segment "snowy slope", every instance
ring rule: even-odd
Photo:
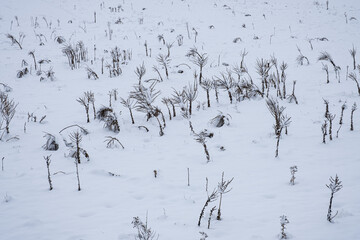
[[[360,159],[357,148],[360,142],[360,110],[354,112],[354,131],[350,131],[351,107],[355,101],[360,106],[360,99],[355,82],[347,77],[347,66],[351,74],[353,63],[349,50],[352,46],[360,48],[360,3],[355,0],[331,1],[326,11],[326,1],[300,0],[237,1],[233,0],[115,1],[55,1],[35,0],[31,1],[1,1],[0,6],[0,82],[11,87],[12,91],[7,93],[18,105],[10,127],[10,134],[1,134],[0,151],[4,170],[0,172],[0,239],[8,240],[13,239],[134,239],[137,232],[130,222],[138,215],[144,222],[148,214],[148,225],[159,235],[159,239],[201,239],[199,232],[206,232],[209,239],[280,239],[280,215],[286,215],[289,220],[286,231],[290,239],[360,239]],[[291,94],[292,82],[296,80],[296,94],[299,104],[277,99],[291,120],[288,133],[280,139],[279,157],[275,158],[276,141],[273,128],[274,121],[266,106],[266,97],[230,103],[227,92],[219,89],[219,103],[215,98],[214,90],[210,91],[211,108],[206,107],[206,93],[200,86],[190,119],[183,118],[177,106],[177,116],[170,121],[167,108],[160,100],[164,97],[171,97],[174,89],[179,90],[194,83],[194,72],[200,69],[185,56],[192,46],[210,57],[203,71],[205,78],[212,79],[240,64],[242,51],[248,51],[244,61],[255,84],[261,88],[261,79],[255,68],[257,59],[268,59],[272,56],[287,63],[287,93]],[[159,136],[158,122],[153,118],[147,121],[144,113],[133,110],[135,124],[131,124],[129,112],[119,101],[112,100],[112,106],[117,116],[121,130],[118,134],[103,128],[104,123],[93,119],[90,109],[90,123],[86,123],[85,109],[76,100],[87,91],[94,92],[96,109],[109,105],[109,91],[117,89],[119,97],[127,98],[138,81],[135,71],[143,62],[146,68],[145,80],[159,77],[151,68],[157,66],[164,80],[154,87],[162,92],[154,104],[162,110],[166,119],[165,136]],[[62,137],[69,139],[69,130],[60,135],[59,130],[76,123],[91,132],[84,136],[81,145],[90,154],[90,161],[82,160],[79,169],[82,191],[77,191],[76,168]],[[206,184],[210,194],[218,185],[223,171],[227,180],[235,177],[230,185],[231,191],[222,197],[222,220],[217,222],[215,210],[209,230],[207,224],[210,208],[219,205],[219,200],[209,203],[200,228],[196,224],[207,197]],[[82,62],[78,69],[71,70],[61,45],[54,41],[55,36],[63,36],[68,44],[83,41],[88,51],[89,62]],[[110,78],[107,68],[101,75],[101,59],[111,64],[110,49],[132,50],[132,59],[121,65],[122,75]],[[339,213],[331,224],[326,219],[331,191],[325,186],[337,173],[344,187],[334,196],[333,211]],[[333,123],[333,141],[326,135],[326,144],[322,143],[321,125],[324,121],[325,106],[323,99],[329,100],[329,111],[336,116]],[[34,50],[36,60],[47,59],[52,61],[41,66],[45,72],[52,67],[56,79],[40,81],[34,69],[33,58],[27,53]],[[215,135],[206,142],[211,160],[208,164],[202,145],[195,141],[189,127],[190,120],[196,132],[206,129]],[[157,37],[162,34],[167,43],[174,43],[171,49],[168,80],[156,59],[159,54],[167,54],[167,48]],[[339,82],[330,63],[317,60],[322,51],[327,51],[341,68]],[[44,133],[53,133],[59,144],[59,151],[45,151],[42,147],[46,141]],[[212,126],[209,121],[220,112],[228,116],[230,124],[219,128]],[[115,136],[126,148],[106,148],[105,136]],[[50,168],[54,189],[49,191],[46,164],[43,156],[52,155]],[[32,72],[22,78],[15,77],[24,58]],[[25,34],[21,49],[7,38],[6,33],[18,38],[20,32]],[[296,62],[298,47],[311,64],[301,66]],[[294,187],[290,183],[290,166],[298,166]],[[99,76],[99,80],[87,79],[86,67],[93,69]],[[337,139],[341,107],[346,102],[343,123]],[[329,65],[330,83],[326,85],[326,74],[321,63]],[[37,122],[28,120],[28,113],[37,115]],[[145,41],[151,50],[151,57],[145,54]],[[177,40],[178,35],[183,35],[183,45],[179,46]],[[109,40],[108,22],[114,33]],[[187,181],[187,168],[190,172],[190,187]],[[271,89],[269,95],[276,98],[276,91]],[[42,46],[37,35],[44,35]],[[310,46],[308,39],[312,39],[313,51]],[[137,127],[146,126],[149,132]],[[94,11],[98,20],[94,24]],[[110,11],[120,6],[120,11]],[[45,115],[44,121],[39,123],[40,118]],[[239,37],[242,41],[232,42]],[[120,18],[122,23],[114,24]],[[317,40],[326,37],[328,41]],[[110,172],[120,176],[111,176]]]

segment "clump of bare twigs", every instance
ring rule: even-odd
[[[297,49],[299,53],[299,54],[296,59],[296,61],[300,66],[301,64],[301,66],[305,64],[308,65],[309,65],[309,61],[307,57],[303,55],[299,47],[297,47]]]
[[[197,82],[192,83],[194,84],[190,84],[189,82],[189,86],[184,87],[183,93],[187,102],[188,102],[188,109],[189,115],[192,115],[192,107],[193,103],[196,99],[198,95],[198,86]]]
[[[321,127],[322,135],[322,139],[324,140],[321,142],[325,144],[326,142],[326,135],[328,134],[327,131],[327,121],[325,120]]]
[[[330,184],[325,185],[330,189],[331,193],[329,205],[327,217],[327,220],[330,222],[332,222],[335,217],[337,216],[338,212],[336,212],[336,214],[332,216],[332,206],[333,198],[335,193],[341,190],[342,186],[343,187],[341,183],[342,183],[339,179],[337,175],[336,176],[334,180],[331,176],[329,179],[330,180]]]
[[[220,77],[215,76],[215,80],[216,82],[217,88],[222,89],[225,91],[227,91],[230,102],[231,105],[233,102],[233,89],[235,82],[233,77],[231,71],[227,71],[226,73],[222,72],[220,73]]]
[[[333,59],[329,53],[325,51],[326,52],[321,52],[319,58],[318,56],[318,61],[326,61],[331,63],[333,67],[335,72],[336,78],[339,78],[339,82],[340,80],[340,72],[341,68],[335,64]]]
[[[148,87],[146,87],[142,84],[134,86],[134,90],[130,92],[130,98],[134,99],[136,101],[135,106],[135,110],[145,113],[146,115],[147,120],[148,120],[153,117],[157,120],[159,127],[159,134],[160,136],[164,135],[163,129],[164,129],[166,125],[164,116],[161,110],[156,106],[154,106],[154,102],[161,92],[155,89],[156,82],[155,82]]]
[[[21,33],[20,32],[19,37],[17,40],[13,35],[9,34],[7,34],[6,37],[11,40],[13,46],[14,44],[18,45],[19,48],[22,49],[22,44],[24,37],[25,39],[25,34]]]
[[[120,132],[120,127],[115,113],[114,113],[112,108],[106,107],[103,106],[103,107],[98,110],[97,113],[97,119],[104,122],[104,128],[106,128],[116,133],[119,132]]]
[[[136,228],[137,230],[137,234],[135,235],[135,239],[138,240],[152,240],[156,238],[157,239],[159,238],[159,234],[158,236],[155,231],[148,227],[148,218],[146,214],[146,219],[145,223],[138,217],[134,217],[132,222],[133,226],[133,228]]]
[[[347,76],[356,83],[358,93],[360,96],[360,80],[357,79],[357,77],[356,73],[351,73]],[[360,71],[360,66],[359,68],[360,64],[358,67],[359,69],[359,73]]]
[[[94,71],[90,68],[88,67],[86,68],[87,74],[88,79],[92,79],[91,78],[95,80],[99,79],[99,78],[95,71]]]
[[[221,127],[225,125],[230,125],[230,120],[231,116],[228,114],[226,114],[226,115],[221,112],[219,112],[219,114],[210,120],[210,124],[215,127]]]
[[[44,150],[51,151],[57,151],[59,149],[59,145],[56,140],[55,136],[49,133],[45,133],[44,138],[46,138],[46,142],[45,143],[42,147]]]
[[[120,145],[124,150],[124,146],[123,145],[116,137],[106,136],[106,139],[103,141],[106,142],[106,147],[109,148],[118,148]]]
[[[71,132],[69,136],[72,143],[70,151],[70,157],[75,158],[76,162],[80,164],[81,162],[81,155],[83,155],[89,162],[90,160],[90,159],[89,155],[85,149],[80,146],[82,139],[82,134],[78,131],[74,132]]]
[[[2,123],[5,123],[5,129],[7,134],[11,133],[10,132],[9,127],[12,120],[16,112],[16,107],[17,109],[18,104],[13,101],[15,100],[10,100],[7,94],[2,92],[0,92],[0,112],[1,116],[0,121],[0,130],[1,128]]]
[[[275,157],[278,157],[278,154],[279,144],[283,129],[288,127],[289,126],[291,122],[291,118],[286,116],[284,113],[285,107],[280,107],[278,101],[273,99],[274,98],[268,98],[266,101],[267,106],[272,116],[274,117],[275,123],[273,127],[275,131],[275,135],[277,140],[276,148]]]
[[[121,103],[124,107],[128,108],[130,115],[132,123],[133,124],[135,124],[134,118],[133,116],[132,109],[135,107],[134,100],[129,97],[126,100],[122,98],[119,99],[121,99]]]
[[[292,94],[287,97],[287,98],[289,102],[289,103],[296,102],[294,103],[298,104],[298,101],[296,96],[295,95],[295,89],[296,81],[293,81],[293,87]]]

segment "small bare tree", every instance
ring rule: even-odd
[[[184,89],[184,94],[186,99],[189,104],[189,114],[192,115],[192,105],[193,103],[196,99],[198,95],[198,85],[195,81],[193,85],[189,83],[189,86],[186,86]]]
[[[349,50],[349,52],[353,59],[353,70],[356,70],[356,55],[357,51],[354,46],[355,45],[353,45],[352,49]]]
[[[208,164],[210,161],[210,155],[207,148],[206,141],[207,143],[207,138],[211,138],[213,137],[213,133],[209,133],[205,130],[200,132],[201,133],[196,133],[193,128],[192,124],[189,120],[189,125],[190,129],[193,134],[195,138],[194,139],[201,144],[202,144],[206,156],[207,162]]]
[[[351,115],[351,120],[350,127],[350,131],[353,131],[354,130],[353,121],[353,115],[356,110],[357,110],[357,105],[355,101],[353,105],[352,104]]]
[[[146,72],[146,67],[145,69],[144,61],[141,66],[140,64],[140,66],[136,68],[135,73],[137,75],[139,83],[140,86],[141,82],[141,81]]]
[[[16,108],[18,104],[15,104],[14,100],[10,100],[7,94],[1,94],[0,97],[0,111],[2,118],[5,123],[5,125],[6,133],[9,134],[10,133],[9,128],[9,126],[16,112]]]
[[[281,231],[281,235],[280,239],[288,239],[288,237],[286,233],[285,234],[286,224],[290,223],[289,222],[289,219],[288,221],[287,216],[283,215],[281,216],[280,217]]]
[[[358,78],[357,80],[357,76],[356,73],[350,73],[348,77],[353,80],[356,84],[357,86],[358,93],[360,96],[360,84]],[[360,72],[360,69],[359,70]]]
[[[13,35],[9,34],[6,35],[6,37],[10,39],[12,43],[13,46],[15,44],[18,45],[21,50],[22,48],[22,42],[25,37],[25,34],[21,33],[19,35],[19,39],[17,40]]]
[[[329,122],[329,138],[331,142],[332,139],[332,126],[333,120],[334,120],[336,115],[334,115],[330,113],[328,113],[326,119],[327,117],[327,119]]]
[[[291,177],[290,181],[290,185],[295,185],[295,174],[298,170],[298,169],[296,165],[291,167],[290,166]]]
[[[80,133],[78,131],[70,134],[70,138],[73,144],[75,144],[74,158],[75,158],[76,171],[78,186],[78,191],[81,191],[80,181],[78,168],[78,164],[82,163],[81,162],[80,158],[80,154],[83,150],[84,151],[80,146],[81,140],[82,142],[82,137]]]
[[[234,86],[234,80],[232,76],[230,71],[226,72],[228,73],[224,73],[222,72],[220,73],[221,77],[215,77],[216,83],[218,88],[222,89],[226,91],[227,91],[230,102],[231,105],[233,101],[232,93],[232,89]]]
[[[280,107],[278,102],[272,98],[268,98],[266,101],[267,106],[272,116],[274,117],[275,123],[273,126],[275,133],[277,141],[275,156],[276,157],[278,157],[278,153],[280,138],[281,138],[282,130],[290,125],[291,121],[290,120],[291,118],[284,115],[284,113],[285,107]]]
[[[199,84],[203,83],[202,82],[203,74],[203,69],[205,65],[206,65],[208,61],[208,57],[206,53],[201,54],[201,53],[198,52],[197,48],[191,48],[187,54],[185,55],[188,57],[189,57],[191,62],[192,62],[199,67]]]
[[[331,184],[325,185],[330,189],[331,193],[329,205],[327,217],[327,220],[330,222],[337,216],[338,212],[333,216],[332,215],[332,205],[334,194],[340,190],[343,186],[342,187],[341,182],[339,179],[337,175],[336,176],[334,180],[333,177],[329,177],[330,183]]]
[[[341,70],[340,66],[337,66],[334,62],[334,61],[329,53],[325,51],[326,52],[321,52],[319,58],[318,56],[318,61],[327,61],[331,63],[333,65],[336,76],[337,79],[339,76],[339,82],[340,80],[340,76],[339,71]]]
[[[169,75],[168,71],[169,65],[171,61],[172,60],[168,57],[161,54],[159,54],[159,57],[158,55],[157,60],[162,67],[164,67],[165,71],[165,74],[168,79]]]
[[[206,79],[202,81],[200,85],[206,92],[207,100],[207,106],[210,107],[210,94],[209,94],[211,89],[213,88],[213,81],[208,80],[210,79]]]
[[[339,124],[339,127],[337,131],[336,137],[338,138],[338,134],[343,124],[343,117],[344,111],[347,107],[346,102],[341,106],[341,112]]]
[[[224,173],[223,171],[221,182],[218,183],[218,192],[220,195],[219,205],[217,215],[217,220],[221,220],[221,214],[222,198],[223,194],[225,194],[231,191],[233,189],[227,189],[229,185],[230,185],[234,178],[225,181],[224,178]]]
[[[121,99],[121,103],[124,107],[128,108],[130,115],[132,123],[133,124],[135,124],[133,115],[132,110],[135,107],[134,102],[129,96],[126,100],[122,98],[119,99]]]
[[[84,93],[86,98],[88,102],[92,104],[93,111],[94,117],[94,121],[96,118],[96,113],[95,104],[95,100],[94,93],[90,91],[88,91]]]
[[[47,170],[48,176],[49,188],[50,192],[53,188],[51,178],[50,169],[50,165],[51,161],[50,159],[51,155],[45,157],[44,155],[45,162],[46,160]]]
[[[327,128],[327,121],[325,120],[321,127],[323,140],[322,142],[325,144],[326,142]]]
[[[205,210],[209,203],[216,201],[218,197],[218,194],[217,189],[214,189],[212,193],[209,195],[208,196],[206,201],[201,211],[198,221],[198,225],[200,228],[201,223],[201,219],[203,218]]]
[[[82,105],[84,106],[86,112],[87,122],[88,123],[90,122],[89,113],[89,107],[90,103],[89,102],[89,97],[88,99],[86,94],[85,92],[83,97],[79,97],[77,100],[77,102],[78,102]]]

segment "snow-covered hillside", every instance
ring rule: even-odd
[[[0,174],[0,240],[44,240],[153,239],[139,237],[134,217],[138,217],[154,234],[154,239],[278,239],[282,238],[280,216],[285,215],[289,221],[284,232],[288,239],[335,240],[360,240],[360,158],[358,149],[360,142],[360,110],[355,110],[355,104],[360,105],[360,94],[355,79],[360,83],[360,70],[353,68],[360,63],[359,53],[354,52],[355,64],[350,50],[360,49],[360,3],[356,0],[266,0],[172,0],[69,1],[21,0],[0,2],[0,140],[1,169]],[[337,174],[344,187],[333,195],[331,222],[327,220],[331,191],[327,186]],[[285,107],[277,126],[268,106],[271,100],[280,108]],[[89,155],[89,160],[81,152],[77,175],[76,153],[75,132],[81,137],[80,147]],[[44,150],[49,135],[58,145],[56,151]],[[214,189],[216,197],[205,207],[199,228],[199,215]],[[49,190],[46,156],[51,160],[49,167],[53,190]],[[290,184],[292,166],[297,166],[294,185]],[[223,195],[219,186],[222,180],[229,185]],[[103,120],[93,114],[103,108]],[[221,220],[216,219],[221,198]],[[127,98],[134,120],[133,124],[126,102]],[[225,124],[217,128],[216,116]],[[84,105],[89,105],[89,124]],[[15,108],[14,118],[6,108]],[[279,139],[279,157],[274,156]],[[209,107],[205,88],[209,89]],[[81,191],[77,191],[79,175]],[[326,132],[324,145],[322,129]],[[210,217],[210,209],[217,207]],[[352,118],[354,130],[350,131]]]

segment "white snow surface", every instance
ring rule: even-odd
[[[31,240],[60,239],[64,240],[135,239],[136,231],[130,222],[138,215],[144,222],[148,214],[148,225],[159,235],[159,239],[201,239],[199,232],[205,231],[209,239],[280,239],[280,216],[285,215],[289,221],[286,231],[291,239],[360,240],[360,109],[354,112],[354,131],[350,131],[350,112],[354,101],[359,107],[360,101],[355,82],[346,77],[347,67],[353,72],[350,50],[354,44],[360,51],[360,2],[356,0],[330,0],[328,11],[325,0],[212,0],[135,0],[107,1],[66,0],[52,1],[38,0],[0,1],[0,81],[13,89],[7,94],[18,104],[15,116],[10,125],[10,134],[4,134],[0,143],[0,160],[3,156],[4,171],[0,171],[0,240]],[[255,71],[256,59],[275,57],[287,63],[287,94],[291,93],[293,80],[297,81],[295,93],[300,104],[277,99],[292,121],[287,133],[280,140],[279,157],[275,158],[276,141],[273,128],[274,121],[266,106],[265,97],[230,103],[226,91],[220,90],[219,103],[215,100],[214,90],[210,91],[211,107],[196,109],[197,101],[206,102],[206,92],[200,87],[190,120],[196,132],[206,129],[215,135],[206,142],[212,160],[207,163],[202,145],[196,142],[189,128],[188,120],[182,117],[178,107],[176,117],[170,121],[166,107],[161,102],[161,97],[171,97],[174,89],[180,90],[194,81],[194,71],[199,69],[184,55],[194,46],[210,57],[204,69],[204,77],[211,79],[242,61],[240,54],[246,48],[245,63],[256,85],[261,86],[261,78]],[[76,100],[86,91],[94,91],[96,108],[109,105],[108,91],[117,89],[120,97],[127,98],[134,85],[138,83],[135,68],[144,63],[147,70],[144,79],[158,78],[151,66],[159,66],[156,57],[160,54],[167,54],[167,49],[157,38],[162,33],[167,44],[174,42],[170,57],[169,79],[165,78],[164,69],[159,68],[164,80],[154,87],[162,92],[154,104],[162,109],[166,119],[165,135],[160,137],[157,123],[154,118],[147,121],[144,113],[134,111],[135,125],[131,124],[128,110],[122,106],[119,100],[112,103],[122,131],[115,133],[103,128],[103,123],[92,119],[90,109],[90,123],[86,123],[85,110]],[[90,161],[82,160],[79,169],[82,190],[78,192],[74,159],[67,156],[69,150],[58,131],[71,124],[77,124],[89,130],[80,145],[90,154]],[[206,227],[210,209],[219,204],[219,199],[207,206],[200,228],[197,224],[200,212],[207,198],[206,179],[209,193],[218,186],[223,171],[225,180],[234,179],[230,186],[232,190],[222,197],[222,220],[217,222],[215,210],[210,229]],[[94,58],[94,43],[97,49],[95,62],[82,62],[80,68],[71,70],[61,45],[54,41],[54,36],[63,36],[68,43],[84,42],[90,59]],[[110,78],[107,69],[101,75],[101,57],[111,64],[110,50],[116,46],[123,50],[132,49],[132,60],[121,66],[122,75]],[[339,212],[333,223],[327,222],[326,217],[330,198],[329,177],[338,174],[344,188],[335,194],[333,202],[333,213]],[[330,112],[336,115],[333,125],[333,140],[322,143],[321,125],[324,121],[325,106],[323,99],[328,99]],[[339,82],[330,64],[330,83],[326,85],[326,75],[318,58],[321,51],[328,51],[341,69]],[[54,69],[55,80],[40,81],[34,70],[33,60],[27,53],[35,49],[36,60],[51,59],[50,63],[42,64],[42,70]],[[45,132],[55,135],[60,146],[58,151],[44,151]],[[220,112],[230,115],[230,124],[217,129],[209,123]],[[108,149],[104,141],[106,136],[117,137],[126,148]],[[50,168],[54,189],[49,191],[46,164],[43,156],[52,155]],[[32,72],[20,79],[15,76],[24,58]],[[20,32],[25,34],[21,50],[6,37],[8,33],[18,38]],[[297,45],[311,63],[301,66],[296,63]],[[347,105],[344,115],[344,123],[336,139],[341,107],[345,101]],[[85,69],[88,65],[100,76],[98,80],[88,79]],[[290,166],[298,166],[294,186],[290,185]],[[39,118],[37,122],[28,121],[28,113],[33,113]],[[145,40],[152,51],[151,58],[145,55]],[[35,34],[43,34],[46,38],[42,47]],[[113,32],[112,40],[105,34],[109,23]],[[326,37],[328,41],[312,40],[312,51],[308,39]],[[178,46],[176,37],[181,34],[184,38],[182,46]],[[120,12],[111,12],[109,8],[121,6]],[[137,129],[139,125],[147,126],[149,132]],[[187,186],[187,168],[190,172],[190,186]],[[31,20],[37,18],[38,27],[33,26]],[[276,97],[276,92],[272,88],[270,95]],[[123,24],[114,24],[120,17]],[[39,119],[45,115],[45,120],[39,124]],[[109,176],[109,171],[120,176]],[[238,36],[242,41],[233,43]],[[94,24],[94,11],[98,21]],[[190,40],[187,31],[187,23],[190,31]],[[196,43],[194,28],[198,33]],[[154,169],[159,175],[154,179]]]

